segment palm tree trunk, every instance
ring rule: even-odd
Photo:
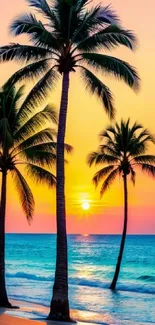
[[[59,117],[58,133],[57,140],[57,175],[56,198],[57,227],[57,249],[56,264],[55,279],[53,289],[53,295],[50,308],[48,319],[52,320],[69,321],[70,319],[69,309],[68,290],[68,258],[67,245],[66,222],[65,194],[65,181],[64,158],[64,145],[66,125],[67,110],[68,102],[69,80],[69,73],[63,73],[62,88],[62,92],[60,108]]]
[[[5,308],[11,307],[11,304],[10,304],[7,296],[5,280],[5,221],[6,203],[6,182],[7,176],[6,171],[3,171],[2,176],[1,196],[0,213],[0,307],[7,307]]]
[[[128,212],[128,199],[127,182],[127,175],[125,174],[123,175],[124,193],[124,225],[122,237],[120,248],[119,254],[117,262],[114,276],[112,282],[110,286],[110,289],[115,290],[119,274],[120,270],[124,248],[126,236],[127,230]]]

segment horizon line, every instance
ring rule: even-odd
[[[95,236],[95,235],[100,236],[113,236],[122,235],[122,233],[69,233],[66,235],[80,235],[85,236],[85,237],[90,235]],[[6,232],[5,234],[9,235],[13,234],[14,235],[56,235],[58,234],[53,232],[49,233],[44,232],[42,233],[37,233],[39,232],[35,233],[34,231],[34,233],[22,232]],[[155,236],[155,233],[130,233],[128,234],[126,235],[128,236]]]

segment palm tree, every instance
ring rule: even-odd
[[[148,144],[152,142],[155,143],[154,139],[150,132],[141,125],[136,123],[130,127],[130,122],[129,118],[127,122],[121,121],[120,125],[116,123],[114,126],[107,127],[100,135],[103,142],[99,147],[98,151],[91,153],[88,157],[88,163],[90,167],[93,163],[97,164],[106,165],[96,173],[93,179],[94,184],[97,185],[102,181],[101,189],[100,191],[101,197],[113,182],[117,176],[122,175],[123,180],[124,192],[124,224],[122,236],[118,258],[113,279],[110,287],[113,291],[116,287],[121,265],[125,242],[127,230],[128,216],[128,193],[127,182],[129,174],[134,185],[135,181],[136,173],[135,168],[139,168],[142,172],[146,172],[152,176],[155,176],[155,156],[147,154]]]
[[[91,8],[89,0],[56,0],[52,1],[42,0],[27,0],[30,6],[36,9],[41,14],[44,19],[44,23],[37,19],[34,14],[26,14],[21,16],[14,21],[10,28],[11,32],[15,35],[27,34],[30,39],[32,45],[11,44],[0,48],[0,61],[20,60],[28,65],[15,75],[14,81],[18,81],[22,77],[31,77],[42,73],[42,77],[36,85],[33,95],[33,101],[45,95],[47,89],[52,89],[58,77],[62,76],[62,87],[59,117],[57,144],[57,164],[56,168],[57,180],[56,194],[57,204],[57,250],[55,278],[50,310],[49,319],[62,320],[69,320],[68,281],[68,269],[67,246],[66,223],[65,190],[64,192],[65,182],[64,177],[65,173],[64,166],[64,146],[70,79],[70,74],[79,70],[86,86],[92,94],[96,94],[108,115],[112,118],[114,114],[113,96],[109,88],[96,75],[96,71],[112,75],[117,78],[122,80],[133,89],[138,89],[139,83],[139,79],[136,70],[126,62],[115,57],[105,54],[100,54],[98,50],[110,50],[122,45],[132,50],[136,47],[136,38],[132,31],[126,30],[120,26],[119,18],[112,10],[109,6],[105,7],[101,5],[97,5]]]
[[[33,114],[28,114],[27,107],[31,108],[31,98],[30,94],[21,102],[24,88],[23,86],[16,90],[15,87],[8,88],[8,82],[2,89],[0,96],[0,173],[2,174],[1,191],[0,220],[0,307],[12,307],[8,299],[5,282],[5,225],[6,201],[7,177],[9,173],[12,175],[14,183],[18,192],[21,204],[29,223],[32,218],[34,210],[34,200],[32,192],[25,177],[18,167],[22,166],[26,167],[25,172],[33,180],[39,183],[44,183],[51,187],[55,186],[56,182],[55,176],[49,171],[50,169],[56,161],[56,144],[54,141],[55,134],[53,129],[47,127],[47,122],[57,122],[56,114],[50,105],[48,105],[40,111],[34,110]],[[44,168],[48,166],[48,170]]]

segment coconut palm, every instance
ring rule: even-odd
[[[34,210],[34,198],[31,190],[24,175],[24,170],[18,168],[21,166],[25,167],[25,173],[33,180],[39,183],[44,183],[51,187],[55,186],[56,182],[55,176],[51,173],[49,168],[56,162],[56,144],[54,141],[55,133],[53,129],[47,127],[47,122],[57,122],[56,114],[50,105],[48,105],[38,112],[38,108],[31,114],[27,115],[25,111],[25,104],[30,105],[30,94],[21,102],[24,88],[23,86],[16,90],[13,86],[10,90],[5,84],[0,94],[0,172],[2,176],[1,189],[0,222],[0,307],[12,307],[8,299],[5,282],[5,225],[6,203],[7,181],[7,177],[9,173],[11,174],[23,209],[29,223],[32,218]],[[48,166],[48,170],[44,168]]]
[[[113,182],[117,176],[121,175],[123,179],[124,195],[124,223],[122,236],[118,258],[113,279],[110,288],[114,290],[116,287],[121,265],[125,242],[127,230],[128,216],[128,192],[127,181],[129,176],[130,176],[132,183],[135,184],[136,170],[138,168],[143,172],[145,172],[152,176],[155,176],[155,156],[147,153],[149,143],[154,143],[154,138],[148,130],[143,128],[143,126],[137,123],[131,126],[130,125],[130,119],[126,123],[122,120],[119,126],[117,123],[113,126],[107,127],[105,131],[101,132],[100,136],[103,142],[99,147],[98,151],[91,153],[88,157],[88,163],[90,167],[93,164],[100,164],[104,166],[103,168],[97,171],[93,179],[94,184],[97,185],[102,182],[100,193],[101,197],[110,186]]]
[[[44,22],[40,22],[34,14],[25,14],[16,19],[12,24],[10,28],[11,32],[15,35],[27,34],[30,39],[32,45],[11,44],[0,48],[0,61],[18,60],[28,64],[26,67],[21,69],[14,77],[14,81],[18,81],[21,77],[31,77],[42,73],[42,77],[36,85],[33,95],[33,101],[46,95],[47,89],[52,89],[58,77],[62,76],[62,87],[59,117],[57,144],[57,186],[56,190],[57,208],[57,251],[55,279],[49,319],[69,320],[68,281],[68,270],[67,247],[65,195],[64,189],[65,183],[64,177],[65,173],[64,168],[64,144],[66,124],[69,88],[70,82],[70,74],[79,70],[83,79],[85,87],[93,94],[96,94],[108,115],[112,118],[114,114],[113,96],[110,90],[103,81],[96,76],[96,72],[101,72],[105,75],[108,74],[122,80],[133,89],[137,89],[139,85],[139,79],[136,70],[126,62],[115,57],[99,53],[99,50],[110,50],[122,45],[132,50],[136,47],[136,38],[132,31],[124,29],[120,25],[119,19],[109,6],[105,7],[100,4],[90,8],[90,4],[89,0],[56,0],[52,1],[42,0],[27,0],[30,6],[36,9],[39,14],[44,18]]]

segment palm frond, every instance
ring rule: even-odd
[[[105,145],[100,145],[100,151],[102,152],[106,152],[106,154],[109,154],[115,157],[117,157],[118,160],[120,157],[120,160],[122,156],[120,151],[116,143],[115,143],[111,141],[112,142],[107,142],[107,144]]]
[[[73,34],[79,25],[81,21],[80,17],[77,15],[76,8],[76,3],[72,3],[69,1],[57,1],[55,0],[52,6],[50,6],[52,11],[52,15],[53,15],[51,20],[52,24],[51,24],[53,28],[59,39],[63,40],[64,43],[72,39]]]
[[[3,86],[3,88],[2,88],[5,94],[5,98],[7,105],[9,102],[9,106],[8,104],[9,107],[11,103],[11,107],[14,107],[14,110],[16,110],[18,105],[19,100],[20,101],[24,94],[25,86],[25,85],[20,86],[17,90],[15,87],[15,86],[10,87],[9,83],[7,81]],[[10,111],[10,108],[6,107],[5,110],[6,112],[6,110]]]
[[[35,145],[31,147],[24,149],[20,154],[20,156],[28,162],[32,163],[33,164],[37,164],[38,166],[47,167],[45,166],[52,167],[56,162],[56,155],[53,151],[53,146],[48,143],[49,144],[44,143],[46,144],[41,144]]]
[[[17,151],[17,150],[20,151],[24,150],[30,147],[32,147],[36,145],[44,145],[47,151],[51,150],[52,152],[56,152],[57,147],[57,143],[55,142],[54,141],[54,136],[56,136],[56,131],[50,128],[47,128],[35,134],[34,136],[30,137],[24,141],[18,146],[14,149]],[[65,151],[67,154],[71,154],[73,150],[73,147],[70,145],[65,143],[64,146]]]
[[[46,121],[48,121],[56,123],[57,119],[57,115],[55,111],[51,106],[52,105],[47,105],[44,109],[39,112],[36,113],[23,124],[20,127],[14,134],[14,139],[17,143],[22,141],[34,134],[34,132],[45,125]]]
[[[18,109],[20,106],[24,92],[25,86],[21,86],[20,88],[16,90],[15,87],[9,88],[6,87],[6,85],[2,88],[5,89],[5,115],[7,119],[9,127],[10,133],[11,134],[13,135],[13,133],[16,127],[16,116]]]
[[[8,125],[8,129],[12,132],[14,128],[15,124],[16,115],[21,99],[23,95],[24,86],[22,86],[18,89],[15,89],[15,87],[7,87],[6,84],[2,87],[2,91],[0,95],[0,119],[1,119],[5,118],[4,123],[2,121],[2,124],[5,124],[7,121]]]
[[[144,140],[139,141],[138,138],[134,139],[131,141],[130,142],[129,153],[130,151],[130,156],[134,158],[135,157],[139,155],[142,155],[147,151],[149,142],[150,142],[150,137],[148,136],[149,137],[142,139]]]
[[[26,215],[26,217],[29,223],[31,222],[33,216],[34,210],[34,200],[33,195],[30,188],[27,183],[25,179],[22,175],[20,171],[15,167],[14,168],[11,172],[12,175],[18,192],[22,207]]]
[[[121,130],[123,121],[121,119],[121,124],[119,125],[116,121],[115,126],[115,133],[118,133],[120,135],[121,134]],[[115,134],[114,133],[114,135],[115,135]]]
[[[98,151],[100,152],[93,152],[88,155],[87,162],[90,167],[91,167],[91,166],[94,162],[96,165],[106,163],[110,164],[111,163],[118,163],[118,157],[111,155],[107,154],[104,152]]]
[[[11,44],[4,46],[0,47],[0,62],[3,62],[16,60],[24,62],[27,62],[33,59],[34,60],[39,60],[44,59],[48,57],[51,57],[52,53],[49,49],[47,51],[47,49],[35,46],[27,45],[23,45],[16,43],[11,43]]]
[[[98,22],[95,18],[95,22],[93,21],[93,24],[92,21],[93,19],[96,14],[96,8],[94,8],[87,11],[82,14],[84,15],[80,15],[81,17],[81,18],[78,23],[77,26],[74,31],[71,39],[73,44],[77,44],[76,45],[73,50],[73,52],[78,49],[78,46],[79,42],[83,41],[83,39],[87,39],[89,37],[89,33],[90,33],[93,31],[94,27],[94,23],[95,23]]]
[[[50,187],[54,187],[56,184],[56,177],[50,172],[39,166],[32,164],[28,163],[26,167],[26,171],[28,175],[32,179],[37,183],[44,184],[48,185]]]
[[[106,128],[106,130],[101,131],[99,135],[100,139],[103,140],[105,138],[107,138],[112,141],[112,138],[110,134],[108,133],[111,132],[114,136],[115,132],[115,128],[111,126],[110,126]]]
[[[108,164],[111,163],[118,163],[119,161],[119,159],[116,155],[108,154],[104,152],[104,155],[102,152],[101,154],[103,157],[103,162],[108,163]]]
[[[21,16],[14,21],[13,22],[10,27],[10,31],[16,36],[20,35],[24,33],[30,35],[30,40],[32,41],[35,46],[43,46],[43,47],[51,50],[55,50],[59,49],[58,42],[58,40],[54,37],[52,33],[47,30],[41,21],[38,21],[35,15],[30,14],[26,14]]]
[[[71,154],[73,151],[73,147],[70,145],[65,143],[64,146],[64,148],[67,154]]]
[[[87,157],[87,162],[90,168],[95,162],[96,165],[96,160],[98,156],[98,152],[91,152]]]
[[[148,174],[153,177],[155,177],[155,166],[151,165],[152,164],[142,163],[138,163],[138,167],[140,167],[142,171],[147,173]]]
[[[133,184],[134,186],[135,184],[136,172],[134,170],[132,166],[130,166],[131,180]]]
[[[96,5],[96,6],[89,9],[85,10],[85,15],[82,16],[83,19],[83,21],[86,16],[84,27],[82,31],[80,32],[83,32],[87,30],[88,35],[89,34],[96,29],[102,28],[108,25],[114,24],[118,25],[120,20],[118,16],[111,7],[112,6],[103,6],[100,4]]]
[[[74,5],[76,5],[76,12],[79,14],[83,13],[87,6],[88,4],[89,6],[89,1],[91,0],[79,0],[81,1],[77,1]]]
[[[109,165],[111,166],[107,166],[103,168],[97,172],[96,173],[94,177],[93,178],[93,182],[96,186],[98,185],[100,181],[102,181],[105,176],[113,171],[115,166],[113,165]]]
[[[4,86],[5,87],[9,88],[11,87],[18,82],[26,79],[31,80],[31,81],[38,77],[44,73],[45,73],[49,66],[49,64],[48,66],[49,60],[45,59],[29,64],[23,68],[22,68],[14,73],[7,81]]]
[[[155,155],[142,155],[134,157],[133,162],[140,163],[150,163],[154,164],[155,162]]]
[[[142,140],[142,141],[146,142],[145,141],[151,142],[155,144],[155,137],[149,130],[145,129],[143,130],[142,130],[138,136],[138,141]]]
[[[12,136],[10,127],[9,122],[7,118],[8,117],[5,117],[0,119],[0,144],[2,148],[7,148],[7,149],[11,147],[13,143],[13,138]]]
[[[103,183],[101,187],[100,193],[101,197],[102,197],[105,192],[113,182],[118,174],[119,172],[119,168],[117,168],[113,170],[108,176]]]
[[[27,0],[28,3],[30,7],[32,7],[36,9],[39,13],[43,14],[45,18],[47,18],[51,21],[53,17],[52,12],[52,11],[46,0]]]
[[[52,68],[42,77],[32,89],[22,104],[17,116],[18,122],[19,124],[23,123],[23,119],[24,121],[26,117],[36,109],[36,106],[40,105],[45,99],[50,89],[54,88],[55,84],[55,83],[58,79],[58,75],[59,76],[57,72],[52,69],[54,68]]]
[[[84,82],[86,86],[86,89],[90,89],[88,90],[93,94],[95,93],[100,100],[105,109],[106,112],[111,119],[113,119],[115,115],[115,110],[113,104],[113,97],[111,92],[109,88],[98,79],[91,71],[84,67],[80,67],[82,68],[81,71]]]
[[[105,72],[109,74],[111,74],[119,79],[121,79],[128,85],[135,90],[139,90],[139,82],[140,80],[137,72],[135,68],[134,68],[126,62],[117,58],[110,56],[102,54],[94,53],[82,53],[81,55],[85,62],[93,68]]]
[[[132,50],[134,50],[137,44],[137,40],[136,37],[133,32],[129,30],[125,30],[120,27],[116,25],[111,25],[89,36],[85,39],[83,39],[77,46],[78,50],[83,51],[88,51],[106,49],[110,50],[115,47],[121,45],[125,46]]]
[[[73,39],[75,43],[79,45],[79,42],[88,38],[92,33],[93,32],[94,34],[94,30],[102,28],[110,24],[118,24],[119,20],[118,16],[116,14],[109,6],[102,7],[100,4],[96,6],[89,9],[84,10],[84,12],[78,13],[80,14],[76,16],[81,18],[78,23],[77,26],[73,35]],[[80,7],[77,3],[76,6],[75,12],[77,12],[77,8]],[[79,1],[80,5],[81,5],[82,1]]]
[[[128,130],[128,138],[131,139],[132,139],[132,138],[136,132],[137,131],[142,129],[144,127],[139,123],[135,122],[133,126],[129,129]],[[130,119],[128,119],[128,124],[130,121]]]
[[[95,8],[99,8],[98,9],[96,13],[95,18],[101,22],[101,23],[110,24],[110,25],[113,24],[118,24],[120,20],[119,19],[118,15],[116,13],[111,7],[111,5],[106,6],[104,7],[100,5],[99,5]]]
[[[53,144],[53,148],[55,148],[55,142],[53,142],[54,137],[56,134],[55,130],[54,130],[50,128],[46,128],[36,133],[29,137],[25,140],[23,140],[20,144],[16,146],[14,144],[14,148],[13,151],[19,152],[25,149],[33,146],[34,145],[40,144],[42,143],[47,144],[49,142]]]

